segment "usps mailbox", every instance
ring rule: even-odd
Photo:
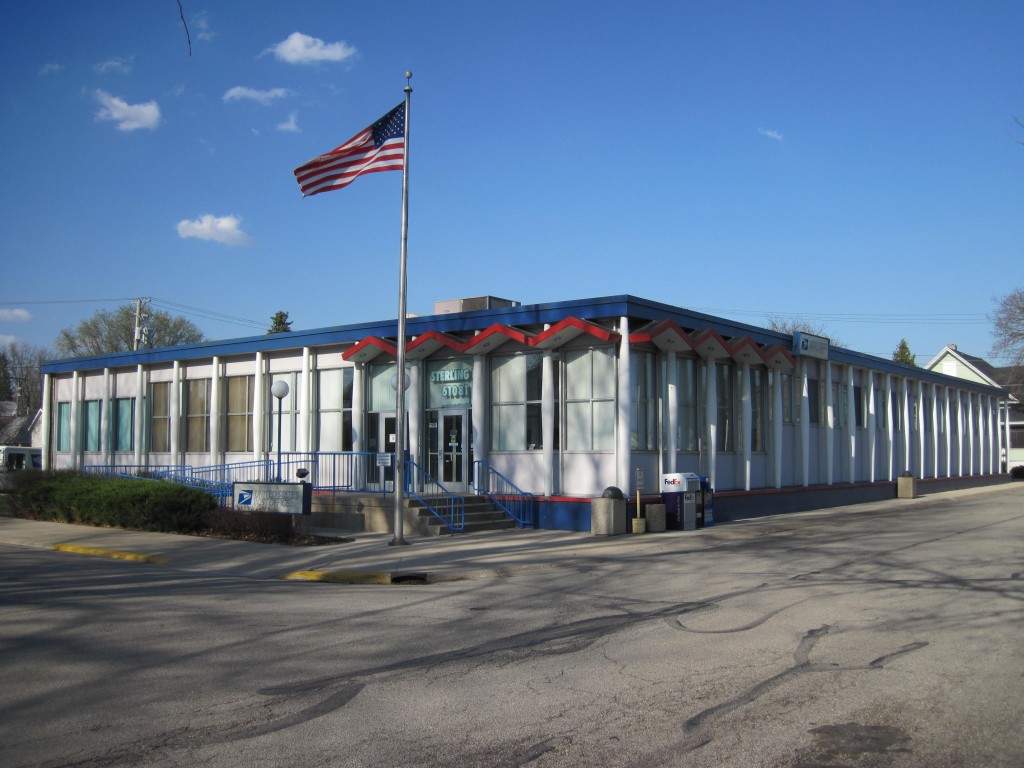
[[[698,496],[700,492],[700,477],[693,473],[667,473],[662,475],[661,488],[662,503],[666,506],[666,528],[672,530],[695,530],[697,522],[697,516]]]

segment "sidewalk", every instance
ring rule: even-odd
[[[745,520],[690,532],[672,531],[639,535],[604,536],[560,531],[517,530],[442,537],[408,538],[408,545],[390,545],[391,534],[354,534],[354,540],[319,546],[295,546],[254,543],[196,536],[142,532],[0,517],[0,544],[63,551],[69,556],[99,556],[139,561],[141,567],[155,566],[258,579],[285,579],[362,584],[434,583],[472,579],[500,578],[542,569],[583,568],[603,562],[630,559],[661,550],[676,552],[705,547],[748,531],[753,526],[759,528],[817,520],[845,514],[895,512],[925,503],[954,500],[965,495],[1006,492],[1008,488],[1023,489],[1019,483],[936,493],[914,499],[891,500]]]

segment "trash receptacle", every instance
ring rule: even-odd
[[[697,497],[700,491],[700,479],[698,475],[691,473],[667,473],[662,475],[661,491],[662,501],[666,510],[666,529],[671,530],[694,530],[696,526]]]
[[[707,527],[715,524],[713,507],[714,505],[713,499],[714,493],[706,476],[700,477],[700,527]]]
[[[604,536],[621,535],[627,532],[627,520],[625,496],[619,488],[609,487],[604,490],[601,497],[591,499],[591,533],[596,536]]]

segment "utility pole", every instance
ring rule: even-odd
[[[146,311],[149,299],[138,298],[135,302],[135,321],[133,341],[133,351],[137,351],[142,344],[146,341],[146,330],[143,326],[144,321],[148,318]]]

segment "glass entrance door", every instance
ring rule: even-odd
[[[396,446],[396,430],[397,418],[394,413],[379,413],[370,415],[367,421],[367,436],[366,440],[367,450],[372,453],[382,453],[393,454],[390,463],[385,467],[380,466],[376,461],[367,462],[367,482],[369,487],[381,490],[393,490],[395,460],[393,456]]]
[[[471,421],[469,410],[440,410],[428,415],[431,426],[437,429],[431,429],[430,468],[431,475],[449,490],[458,493],[467,493],[471,488],[472,456]]]

